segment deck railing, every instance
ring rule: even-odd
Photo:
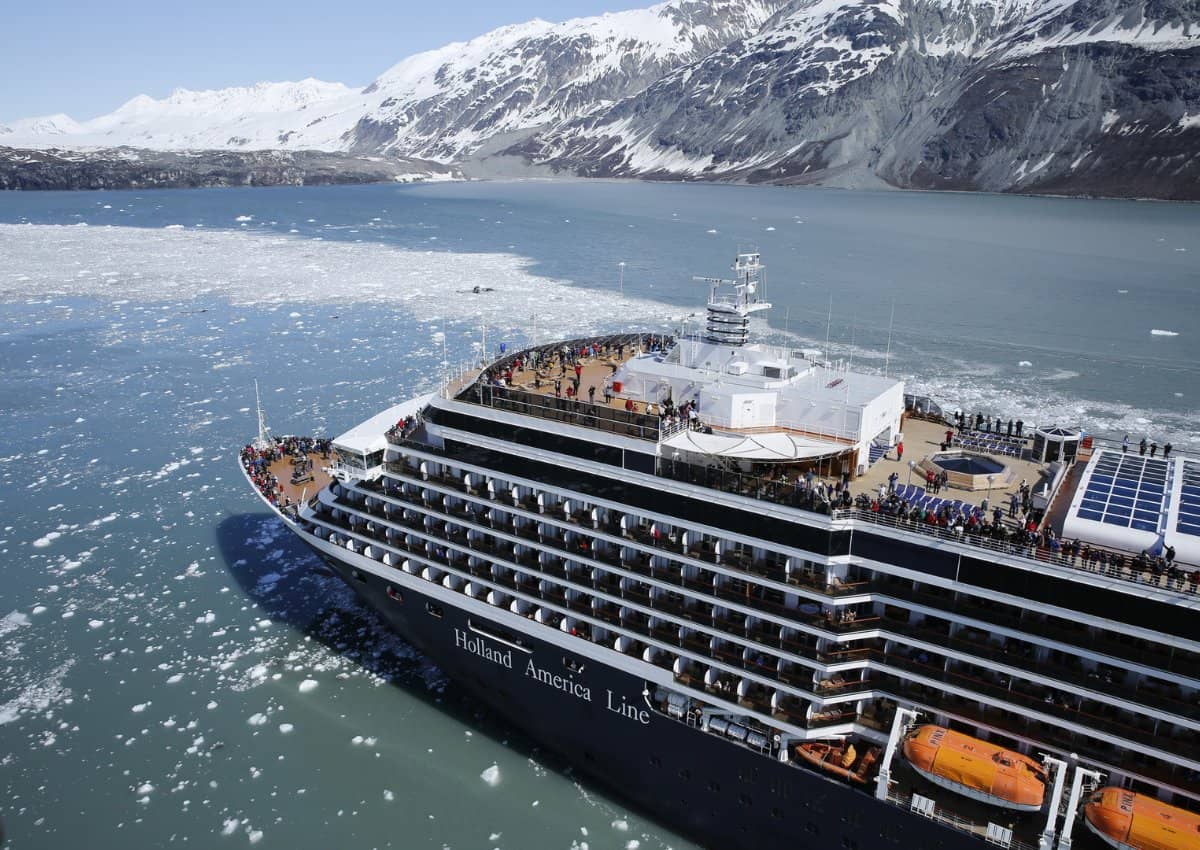
[[[887,513],[853,507],[834,511],[835,519],[853,519],[902,531],[931,536],[939,539],[968,545],[999,554],[1082,571],[1105,577],[1183,593],[1200,593],[1200,567],[1177,561],[1169,567],[1160,559],[1091,545],[1087,546],[1087,558],[1082,554],[1066,554],[1063,550],[1031,542],[1023,535],[1001,541],[977,532],[971,532],[962,527],[952,528],[906,519]]]

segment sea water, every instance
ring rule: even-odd
[[[262,509],[236,469],[236,450],[256,431],[253,382],[257,377],[269,422],[277,432],[334,435],[384,406],[435,386],[443,371],[481,350],[628,327],[668,331],[708,293],[691,275],[724,275],[738,249],[762,251],[773,312],[756,331],[907,382],[944,405],[1042,424],[1080,425],[1104,437],[1170,441],[1181,451],[1200,451],[1196,421],[1200,388],[1200,206],[964,195],[566,182],[331,188],[16,194],[0,195],[0,741],[0,819],[13,849],[78,845],[503,848],[685,848],[694,846],[584,780],[475,704],[366,610]]]

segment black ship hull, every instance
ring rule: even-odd
[[[911,850],[980,850],[985,841],[890,803],[878,801],[868,791],[798,766],[782,762],[654,711],[643,693],[647,683],[626,672],[589,660],[567,667],[563,648],[523,633],[514,636],[503,627],[398,583],[390,594],[387,583],[376,575],[359,571],[316,546],[312,547],[346,583],[396,630],[468,692],[579,771],[658,820],[712,850]],[[491,639],[490,635],[519,639],[520,648]]]

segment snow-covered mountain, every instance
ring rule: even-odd
[[[161,101],[140,95],[109,115],[78,123],[63,115],[0,126],[0,144],[16,147],[136,147],[159,150],[276,148],[399,154],[449,162],[472,152],[492,137],[573,118],[637,92],[669,72],[754,32],[785,0],[671,0],[649,8],[553,23],[538,20],[502,28],[464,43],[456,43],[403,60],[361,90],[310,79],[295,83],[264,83],[250,87],[197,92],[180,89]]]
[[[304,150],[412,157],[458,164],[469,162],[485,173],[520,173],[527,167],[580,175],[1052,192],[1200,199],[1200,4],[1195,0],[672,0],[650,8],[555,23],[535,20],[407,58],[361,89],[309,80],[206,92],[178,91],[163,100],[137,97],[110,115],[79,123],[62,114],[0,126],[0,146],[67,149],[127,145],[145,149]]]
[[[914,187],[1200,197],[1200,6],[1186,0],[795,0],[756,34],[671,73],[648,88],[606,109],[550,128],[509,150],[537,163],[582,174],[862,185],[880,181]]]

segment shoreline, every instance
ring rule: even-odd
[[[1058,192],[976,190],[896,186],[880,179],[871,186],[852,186],[831,182],[795,183],[681,176],[676,179],[660,176],[583,176],[576,174],[469,174],[470,161],[445,163],[311,150],[295,151],[264,149],[249,151],[164,151],[122,148],[38,149],[10,148],[0,145],[0,155],[56,157],[61,161],[49,168],[58,172],[87,163],[80,158],[91,155],[104,158],[94,161],[96,168],[137,165],[138,159],[130,154],[179,159],[254,157],[267,160],[313,158],[313,164],[286,179],[263,179],[265,172],[255,172],[255,165],[244,165],[241,179],[190,183],[180,179],[165,183],[143,183],[132,177],[116,181],[111,185],[87,185],[81,178],[75,186],[32,186],[8,185],[0,179],[0,192],[70,192],[141,191],[161,189],[203,189],[394,185],[407,186],[452,183],[632,183],[705,185],[792,190],[820,189],[848,192],[898,192],[927,194],[1035,198],[1080,201],[1128,201],[1170,204],[1198,204],[1200,199],[1164,198],[1147,195],[1074,194]],[[340,162],[394,171],[389,176],[319,167]],[[426,167],[424,171],[398,172],[399,167]],[[4,177],[5,161],[0,157],[0,178]],[[19,172],[19,167],[9,164],[11,173]],[[261,168],[275,167],[275,163],[264,163]],[[201,181],[202,175],[195,171],[195,181]]]

